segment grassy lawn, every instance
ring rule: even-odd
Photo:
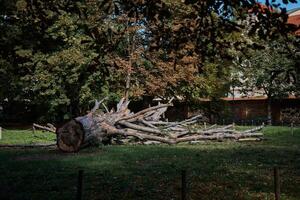
[[[56,138],[55,134],[49,132],[35,131],[34,133],[30,130],[4,130],[2,134],[2,139],[0,140],[0,144],[41,144],[41,143],[45,144],[50,143],[54,143]]]
[[[188,199],[218,199],[222,200],[245,199],[274,199],[273,192],[273,166],[279,166],[281,176],[281,199],[300,200],[300,128],[294,130],[293,136],[289,127],[268,127],[263,130],[267,140],[260,142],[245,142],[241,143],[229,142],[207,142],[194,145],[183,144],[175,146],[164,145],[152,146],[104,146],[97,148],[89,148],[75,154],[63,154],[53,148],[43,149],[12,149],[4,148],[0,149],[0,199],[76,199],[76,189],[77,173],[79,169],[84,169],[83,199],[180,199],[180,173],[183,169],[187,171],[188,187]],[[30,131],[12,131],[3,131],[0,144],[25,144],[53,142],[55,135],[38,132],[34,134]]]

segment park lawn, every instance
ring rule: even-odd
[[[56,135],[52,133],[48,132],[38,131],[33,131],[29,129],[27,130],[6,130],[6,129],[2,131],[2,137],[0,141],[0,145],[3,144],[8,144],[12,145],[17,144],[23,144],[27,145],[34,144],[44,144],[55,143],[56,139]]]
[[[149,146],[105,146],[85,149],[78,153],[70,154],[63,154],[53,148],[25,149],[18,149],[4,148],[0,149],[0,199],[75,199],[76,191],[77,173],[79,169],[84,169],[83,199],[180,199],[180,170],[187,170],[188,194],[188,199],[218,199],[222,200],[245,199],[274,199],[273,192],[273,166],[279,166],[281,178],[281,199],[300,200],[300,128],[295,128],[292,135],[290,127],[266,127],[263,131],[267,140],[260,142],[245,142],[241,143],[229,142],[206,142],[194,145],[182,144],[174,146],[165,145]],[[37,138],[29,131],[4,131],[0,143],[4,144],[53,142],[55,135],[39,134],[45,139]]]

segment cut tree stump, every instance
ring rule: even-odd
[[[156,106],[145,109],[136,113],[132,113],[128,108],[129,102],[123,97],[117,105],[117,110],[108,112],[108,108],[105,114],[99,110],[99,106],[102,105],[106,107],[103,103],[103,101],[96,101],[95,105],[91,112],[84,116],[78,117],[66,123],[60,128],[56,130],[57,138],[57,145],[59,149],[65,152],[78,152],[81,148],[95,144],[104,143],[110,143],[113,138],[119,138],[116,140],[132,141],[127,139],[133,137],[141,144],[156,144],[158,143],[175,144],[183,142],[187,142],[203,140],[234,140],[238,141],[243,139],[254,138],[260,139],[264,134],[256,132],[262,129],[264,125],[245,131],[237,131],[232,129],[234,125],[230,125],[223,127],[218,127],[214,125],[208,128],[202,129],[193,129],[187,126],[204,120],[203,115],[198,115],[180,122],[170,122],[160,121],[161,116],[165,113],[168,107],[173,105],[171,101],[165,104],[160,104]],[[53,127],[49,126],[47,128],[53,129]]]

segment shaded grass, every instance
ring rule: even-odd
[[[175,146],[164,145],[154,146],[104,146],[97,148],[86,149],[76,154],[63,154],[53,149],[0,149],[0,199],[75,199],[77,174],[78,169],[84,169],[84,199],[180,199],[180,171],[183,169],[187,170],[188,180],[188,194],[190,199],[274,199],[272,170],[273,166],[279,166],[282,180],[282,199],[300,200],[300,129],[294,129],[294,136],[287,127],[268,127],[264,129],[267,141],[259,142],[247,142],[243,143],[227,142],[207,142],[195,145],[184,144]],[[17,141],[25,141],[36,142],[35,137],[31,140],[19,139]],[[17,142],[16,138],[10,135],[12,141]],[[10,134],[18,134],[13,130]],[[25,132],[23,136],[30,134]]]

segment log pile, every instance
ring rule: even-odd
[[[155,144],[159,143],[174,144],[185,142],[204,140],[218,140],[218,141],[227,139],[236,140],[244,140],[250,138],[261,138],[263,134],[257,132],[263,128],[263,125],[246,131],[237,131],[233,129],[233,125],[229,125],[224,127],[217,127],[214,125],[205,129],[191,128],[191,125],[205,119],[202,115],[198,115],[180,122],[172,122],[160,121],[161,117],[166,111],[169,106],[172,106],[171,100],[165,104],[160,104],[156,106],[145,109],[136,113],[132,113],[128,108],[129,102],[123,98],[117,105],[116,111],[112,110],[108,112],[107,108],[103,103],[103,101],[96,101],[95,106],[87,115],[75,118],[56,130],[57,138],[57,145],[59,149],[65,152],[77,152],[82,148],[93,144],[104,143],[109,143],[113,140],[116,140],[120,142],[128,140],[128,138],[135,138],[135,141],[145,144]],[[99,105],[105,106],[106,112],[99,111]]]

